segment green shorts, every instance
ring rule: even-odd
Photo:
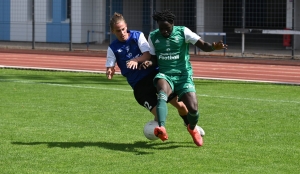
[[[192,76],[190,75],[178,75],[172,76],[166,75],[162,73],[158,73],[154,78],[154,85],[156,86],[158,79],[165,79],[169,84],[173,92],[174,92],[178,95],[179,99],[180,100],[183,94],[190,92],[196,92],[195,87]]]

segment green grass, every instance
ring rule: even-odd
[[[152,173],[184,173],[188,174],[201,173],[263,173],[299,173],[300,145],[300,90],[299,86],[227,81],[195,80],[201,116],[200,123],[206,133],[203,147],[196,147],[192,141],[175,109],[170,106],[167,121],[169,140],[163,143],[159,140],[150,142],[143,135],[143,125],[153,117],[148,111],[137,104],[134,98],[130,87],[122,76],[117,75],[110,81],[102,74],[61,72],[0,69],[0,173],[10,174],[21,173],[39,174],[44,173],[50,174],[59,173],[102,173],[106,174],[115,173],[141,174]]]

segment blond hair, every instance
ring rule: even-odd
[[[114,25],[122,21],[124,21],[125,24],[126,22],[122,14],[115,12],[111,19],[110,20],[110,30],[112,31],[114,27]]]

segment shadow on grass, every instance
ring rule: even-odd
[[[120,151],[134,153],[137,155],[152,154],[155,152],[150,152],[149,149],[160,150],[165,150],[178,148],[183,147],[187,147],[186,143],[182,144],[182,141],[181,143],[175,142],[167,142],[161,143],[141,141],[136,141],[138,142],[130,143],[124,143],[102,142],[13,142],[10,144],[17,145],[24,145],[28,146],[39,145],[47,145],[48,148],[56,148],[54,147],[63,148],[77,148],[92,147],[96,147],[103,148],[115,151]]]

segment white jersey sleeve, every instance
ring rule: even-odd
[[[107,57],[106,62],[106,67],[114,67],[116,62],[116,58],[111,48],[109,47],[108,46],[107,54],[106,59]]]
[[[190,43],[194,45],[201,37],[195,33],[190,30],[189,28],[185,27],[184,29],[185,39],[186,43]]]
[[[155,49],[150,37],[149,35],[148,40],[148,41],[150,48],[150,54],[153,55],[157,55],[155,53]]]
[[[138,40],[138,44],[139,48],[142,53],[147,52],[151,51],[150,50],[150,47],[148,42],[147,41],[143,33],[141,33]]]

